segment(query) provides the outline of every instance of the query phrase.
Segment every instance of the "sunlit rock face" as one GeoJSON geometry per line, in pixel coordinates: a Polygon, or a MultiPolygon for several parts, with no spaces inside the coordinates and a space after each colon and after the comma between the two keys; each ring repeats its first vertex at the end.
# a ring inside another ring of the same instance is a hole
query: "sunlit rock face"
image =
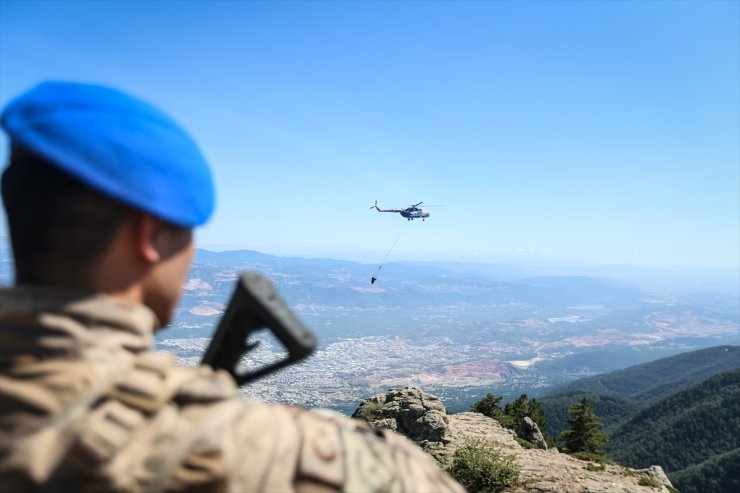
{"type": "Polygon", "coordinates": [[[445,408],[440,399],[436,396],[426,393],[415,387],[406,387],[401,389],[391,390],[371,397],[363,401],[352,416],[365,419],[372,428],[387,428],[402,434],[419,443],[430,442],[446,443],[445,436],[448,424],[445,408]]]}
{"type": "Polygon", "coordinates": [[[501,426],[497,421],[480,413],[466,412],[448,415],[442,402],[439,398],[411,386],[380,393],[363,401],[352,416],[366,420],[371,428],[386,428],[402,434],[420,444],[422,448],[444,466],[448,464],[457,449],[473,441],[482,442],[505,455],[513,455],[520,469],[520,483],[503,491],[510,493],[582,493],[667,492],[675,491],[661,468],[656,466],[641,470],[631,469],[615,464],[596,465],[559,452],[554,448],[549,449],[525,448],[518,443],[514,432],[501,426]]]}

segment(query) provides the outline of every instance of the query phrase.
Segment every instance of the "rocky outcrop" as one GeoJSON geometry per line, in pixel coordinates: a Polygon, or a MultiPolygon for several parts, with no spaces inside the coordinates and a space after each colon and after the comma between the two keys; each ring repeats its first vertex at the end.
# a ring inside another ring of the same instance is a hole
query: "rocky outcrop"
{"type": "Polygon", "coordinates": [[[402,434],[421,444],[432,442],[446,443],[445,436],[448,424],[445,408],[440,399],[436,396],[421,391],[413,387],[406,387],[402,389],[392,390],[371,397],[361,402],[353,417],[364,419],[372,429],[387,428],[402,434]]]}
{"type": "Polygon", "coordinates": [[[666,493],[675,492],[662,469],[658,465],[642,470],[635,470],[612,464],[597,464],[580,460],[552,449],[548,450],[524,448],[518,443],[514,432],[503,427],[495,420],[482,414],[470,412],[447,415],[440,399],[411,386],[376,395],[364,401],[353,415],[367,420],[371,426],[393,429],[418,442],[424,449],[444,466],[448,464],[457,449],[473,440],[480,440],[505,454],[514,456],[520,468],[520,484],[504,491],[511,493],[651,493],[666,493]]]}
{"type": "Polygon", "coordinates": [[[519,432],[520,437],[534,444],[540,449],[547,450],[548,446],[536,422],[535,422],[529,417],[525,415],[522,426],[519,432]]]}

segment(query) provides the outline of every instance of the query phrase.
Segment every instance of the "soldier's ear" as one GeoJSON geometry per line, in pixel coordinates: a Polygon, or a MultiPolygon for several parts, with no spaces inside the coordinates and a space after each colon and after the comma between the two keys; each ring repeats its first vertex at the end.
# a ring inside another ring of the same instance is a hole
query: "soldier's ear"
{"type": "Polygon", "coordinates": [[[145,213],[137,214],[134,222],[135,236],[138,253],[145,262],[150,265],[164,261],[188,246],[192,241],[192,229],[172,225],[160,219],[145,213]]]}
{"type": "Polygon", "coordinates": [[[143,213],[136,215],[134,222],[135,238],[137,251],[147,264],[155,264],[162,259],[161,246],[162,222],[156,218],[148,214],[143,213]]]}

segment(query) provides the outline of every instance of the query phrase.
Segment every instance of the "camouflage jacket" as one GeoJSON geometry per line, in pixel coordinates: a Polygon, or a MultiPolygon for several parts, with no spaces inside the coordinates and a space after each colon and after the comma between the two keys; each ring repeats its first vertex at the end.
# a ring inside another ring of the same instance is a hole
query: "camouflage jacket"
{"type": "Polygon", "coordinates": [[[173,491],[230,492],[439,491],[464,491],[415,445],[394,433],[370,431],[356,420],[240,398],[231,376],[205,367],[179,368],[170,354],[152,352],[153,333],[158,324],[155,315],[144,306],[126,304],[106,296],[17,287],[0,290],[0,481],[3,491],[89,491],[144,492],[173,491]]]}

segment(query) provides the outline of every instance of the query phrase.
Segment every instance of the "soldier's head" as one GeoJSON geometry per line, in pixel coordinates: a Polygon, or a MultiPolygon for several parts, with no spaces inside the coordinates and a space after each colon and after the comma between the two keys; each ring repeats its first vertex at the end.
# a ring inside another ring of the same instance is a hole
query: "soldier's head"
{"type": "Polygon", "coordinates": [[[17,284],[94,290],[145,304],[155,312],[162,324],[167,323],[179,298],[193,253],[192,228],[205,222],[213,211],[214,197],[213,182],[207,163],[193,141],[175,122],[151,105],[109,88],[80,84],[52,82],[39,85],[10,103],[2,114],[2,125],[10,137],[11,159],[2,177],[2,193],[15,260],[17,284]]]}

